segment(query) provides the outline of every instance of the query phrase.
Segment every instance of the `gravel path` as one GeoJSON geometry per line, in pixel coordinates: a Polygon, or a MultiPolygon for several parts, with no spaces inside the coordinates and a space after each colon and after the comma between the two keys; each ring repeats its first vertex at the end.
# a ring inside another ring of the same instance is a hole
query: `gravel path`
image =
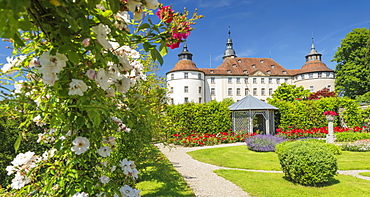
{"type": "MultiPolygon", "coordinates": [[[[156,145],[160,150],[170,161],[176,169],[184,178],[197,197],[218,197],[222,196],[243,197],[249,197],[248,193],[244,191],[239,187],[233,183],[215,174],[213,171],[219,169],[229,169],[249,171],[263,172],[268,173],[282,173],[282,171],[273,171],[255,170],[239,169],[222,167],[209,164],[197,161],[187,154],[187,152],[203,149],[223,147],[244,145],[246,143],[240,142],[241,143],[224,144],[212,146],[196,147],[168,146],[164,147],[161,143],[156,145]]],[[[370,172],[370,170],[351,170],[347,171],[338,171],[339,174],[350,175],[366,180],[370,180],[370,177],[362,176],[358,174],[361,172],[370,172]]]]}

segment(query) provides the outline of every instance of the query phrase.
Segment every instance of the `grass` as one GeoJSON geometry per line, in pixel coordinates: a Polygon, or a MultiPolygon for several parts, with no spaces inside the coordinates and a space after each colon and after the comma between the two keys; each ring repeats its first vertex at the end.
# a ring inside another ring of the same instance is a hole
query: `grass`
{"type": "Polygon", "coordinates": [[[295,184],[283,178],[283,173],[271,173],[251,172],[236,170],[216,170],[215,172],[219,175],[241,187],[252,196],[265,197],[290,197],[305,196],[326,197],[330,197],[334,196],[339,197],[362,197],[369,196],[370,192],[370,182],[347,175],[339,175],[330,180],[329,183],[321,187],[311,187],[295,184]]]}
{"type": "Polygon", "coordinates": [[[151,151],[152,158],[143,166],[141,166],[145,168],[139,173],[139,182],[136,186],[137,189],[141,190],[141,196],[146,197],[159,197],[157,196],[166,197],[194,197],[195,195],[188,185],[186,183],[183,178],[175,169],[170,162],[154,145],[151,151]]]}
{"type": "Polygon", "coordinates": [[[366,176],[370,177],[370,172],[361,172],[363,173],[359,173],[359,175],[366,176]]]}
{"type": "MultiPolygon", "coordinates": [[[[247,146],[236,146],[232,147],[228,147],[216,148],[205,149],[189,152],[188,154],[197,160],[219,166],[234,168],[248,169],[265,170],[281,170],[280,164],[276,153],[272,152],[255,152],[248,149],[247,146]]],[[[338,170],[370,170],[370,152],[357,152],[343,151],[342,155],[337,155],[338,163],[338,170]]]]}

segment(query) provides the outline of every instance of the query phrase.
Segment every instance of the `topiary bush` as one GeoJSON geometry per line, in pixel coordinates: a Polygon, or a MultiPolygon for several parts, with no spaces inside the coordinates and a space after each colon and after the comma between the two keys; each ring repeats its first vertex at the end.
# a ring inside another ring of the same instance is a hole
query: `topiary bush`
{"type": "MultiPolygon", "coordinates": [[[[342,150],[341,146],[338,146],[334,144],[326,143],[325,142],[327,141],[315,138],[306,138],[304,139],[300,139],[298,140],[305,141],[319,143],[320,143],[325,146],[335,155],[340,155],[342,154],[342,150]]],[[[288,143],[293,142],[295,141],[286,141],[279,144],[275,147],[275,152],[278,154],[286,149],[286,146],[284,146],[288,143]]]]}
{"type": "Polygon", "coordinates": [[[246,144],[250,150],[256,151],[259,152],[274,152],[275,150],[275,146],[280,143],[286,141],[286,138],[282,137],[275,136],[271,135],[256,135],[245,139],[246,144]]]}
{"type": "Polygon", "coordinates": [[[326,146],[321,143],[309,141],[302,141],[301,140],[283,144],[279,149],[278,155],[285,177],[293,182],[298,183],[304,185],[311,185],[315,186],[327,182],[335,175],[338,168],[337,165],[337,161],[333,154],[326,146]]]}
{"type": "Polygon", "coordinates": [[[353,142],[358,140],[369,139],[370,139],[370,133],[362,132],[343,132],[339,133],[335,133],[337,141],[338,142],[353,142]]]}

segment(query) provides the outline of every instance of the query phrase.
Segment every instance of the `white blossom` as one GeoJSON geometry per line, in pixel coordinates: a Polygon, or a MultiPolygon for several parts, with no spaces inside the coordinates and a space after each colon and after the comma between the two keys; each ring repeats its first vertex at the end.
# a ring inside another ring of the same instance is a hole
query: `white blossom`
{"type": "Polygon", "coordinates": [[[120,192],[123,197],[140,197],[140,190],[137,190],[130,187],[127,185],[125,185],[119,189],[120,192]]]}
{"type": "Polygon", "coordinates": [[[123,21],[127,24],[131,23],[130,22],[130,16],[128,12],[126,11],[118,11],[120,12],[116,12],[118,13],[116,14],[119,19],[121,19],[121,21],[123,21]]]}
{"type": "Polygon", "coordinates": [[[120,161],[120,166],[125,175],[132,175],[133,170],[136,169],[136,164],[135,166],[134,161],[129,161],[126,159],[122,159],[124,160],[120,161]]]}
{"type": "Polygon", "coordinates": [[[40,63],[42,69],[41,70],[42,74],[53,73],[59,73],[66,65],[66,61],[68,61],[68,59],[64,54],[56,53],[55,55],[51,55],[49,50],[48,52],[44,52],[40,57],[39,59],[40,63]]]}
{"type": "Polygon", "coordinates": [[[103,68],[99,68],[99,69],[96,75],[95,80],[100,87],[104,90],[107,90],[109,85],[108,80],[109,80],[109,76],[106,73],[106,72],[103,68]]]}
{"type": "Polygon", "coordinates": [[[6,167],[7,175],[10,175],[16,172],[16,168],[13,166],[8,166],[6,167]]]}
{"type": "Polygon", "coordinates": [[[106,184],[110,181],[110,178],[106,176],[101,176],[100,179],[101,183],[106,184]]]}
{"type": "Polygon", "coordinates": [[[134,20],[137,21],[142,20],[142,15],[143,15],[141,10],[137,9],[136,9],[134,13],[134,20]]]}
{"type": "Polygon", "coordinates": [[[75,193],[72,197],[88,197],[89,195],[87,193],[83,192],[79,192],[75,193]]]}
{"type": "Polygon", "coordinates": [[[15,87],[14,93],[22,93],[21,88],[22,90],[24,80],[20,80],[14,84],[14,89],[15,87]]]}
{"type": "Polygon", "coordinates": [[[15,176],[12,180],[11,187],[14,189],[20,189],[26,185],[26,184],[30,183],[31,180],[26,176],[22,176],[18,171],[15,175],[15,176]]]}
{"type": "Polygon", "coordinates": [[[89,140],[85,137],[79,137],[81,136],[77,137],[72,141],[73,147],[71,147],[71,150],[77,154],[78,155],[82,154],[82,153],[86,152],[90,145],[90,144],[89,140]]]}
{"type": "Polygon", "coordinates": [[[131,85],[131,80],[128,78],[124,77],[124,78],[116,83],[115,82],[116,90],[121,93],[125,93],[130,89],[131,85]]]}
{"type": "Polygon", "coordinates": [[[141,1],[133,0],[128,0],[127,4],[128,6],[128,8],[130,12],[134,12],[136,10],[136,6],[141,5],[142,5],[141,1]]]}
{"type": "Polygon", "coordinates": [[[112,46],[106,38],[107,36],[111,31],[111,29],[106,25],[104,25],[100,23],[99,25],[95,26],[92,27],[92,31],[96,34],[97,41],[102,45],[104,49],[111,49],[112,47],[112,46]]]}
{"type": "Polygon", "coordinates": [[[70,86],[68,94],[71,95],[76,95],[83,96],[83,93],[87,90],[87,86],[84,82],[84,81],[76,79],[72,79],[72,83],[71,81],[70,86]]]}
{"type": "Polygon", "coordinates": [[[2,72],[7,73],[8,71],[8,74],[13,74],[17,71],[10,71],[13,67],[18,66],[22,63],[24,59],[26,59],[27,56],[23,55],[21,55],[17,57],[7,57],[6,59],[8,63],[4,64],[5,65],[1,68],[2,72]]]}
{"type": "Polygon", "coordinates": [[[105,147],[100,147],[97,151],[100,156],[105,157],[110,156],[111,150],[111,148],[107,146],[103,146],[105,147]]]}
{"type": "Polygon", "coordinates": [[[119,61],[120,65],[120,68],[119,66],[120,71],[127,71],[132,69],[132,67],[128,59],[126,54],[120,54],[122,55],[118,55],[117,57],[119,61]]]}
{"type": "Polygon", "coordinates": [[[109,88],[106,90],[107,94],[106,96],[109,97],[114,97],[115,95],[115,89],[111,88],[109,88]]]}
{"type": "Polygon", "coordinates": [[[43,127],[41,126],[46,125],[46,123],[42,121],[42,117],[39,115],[37,115],[37,116],[33,118],[33,122],[35,122],[37,126],[43,127]]]}
{"type": "Polygon", "coordinates": [[[12,166],[18,166],[26,164],[34,159],[34,157],[35,153],[30,151],[29,151],[25,153],[21,153],[16,156],[11,163],[14,165],[12,166]]]}
{"type": "Polygon", "coordinates": [[[159,4],[158,0],[146,0],[145,6],[149,9],[156,9],[159,5],[159,4]]]}

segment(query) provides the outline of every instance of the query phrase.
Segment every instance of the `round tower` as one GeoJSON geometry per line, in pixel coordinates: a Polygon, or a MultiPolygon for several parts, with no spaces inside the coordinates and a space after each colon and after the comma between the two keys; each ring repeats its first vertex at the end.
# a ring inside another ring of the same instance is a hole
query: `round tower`
{"type": "Polygon", "coordinates": [[[334,87],[335,75],[334,71],[326,66],[326,64],[321,61],[322,54],[318,53],[316,49],[315,50],[314,38],[312,38],[311,51],[305,57],[307,62],[302,67],[295,75],[293,78],[294,83],[298,86],[302,86],[306,89],[308,89],[312,92],[314,92],[324,89],[322,88],[327,88],[331,91],[334,91],[334,87]]]}
{"type": "Polygon", "coordinates": [[[168,93],[167,95],[169,104],[180,104],[190,102],[200,103],[204,103],[204,72],[198,69],[192,59],[193,54],[189,52],[186,43],[184,43],[182,53],[178,54],[179,60],[176,64],[174,68],[166,74],[167,79],[167,83],[168,93]]]}
{"type": "Polygon", "coordinates": [[[236,56],[235,50],[233,48],[233,43],[231,38],[230,35],[231,33],[229,28],[228,35],[229,35],[228,38],[226,45],[226,49],[224,53],[223,59],[225,60],[228,57],[235,58],[236,56]]]}

